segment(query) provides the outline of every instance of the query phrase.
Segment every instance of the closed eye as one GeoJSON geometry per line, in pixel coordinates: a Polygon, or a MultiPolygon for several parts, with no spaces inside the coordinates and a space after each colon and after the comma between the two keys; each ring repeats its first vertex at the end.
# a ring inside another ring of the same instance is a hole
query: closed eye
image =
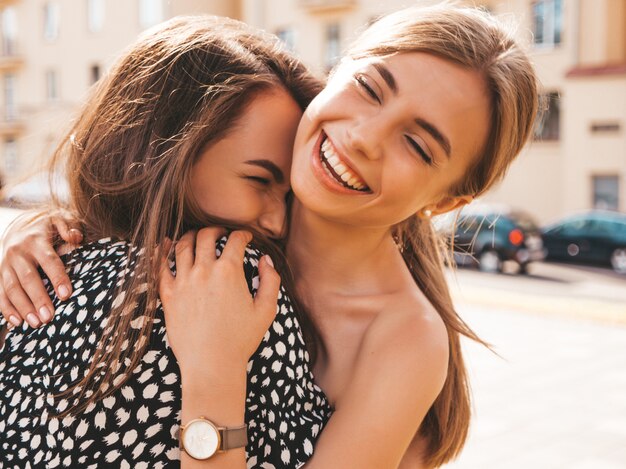
{"type": "Polygon", "coordinates": [[[405,136],[405,137],[407,141],[410,145],[420,156],[428,165],[432,165],[433,164],[433,160],[426,152],[414,139],[408,136],[405,136]]]}
{"type": "Polygon", "coordinates": [[[269,179],[257,176],[245,176],[246,179],[254,181],[265,186],[269,186],[271,183],[271,181],[269,179]]]}
{"type": "Polygon", "coordinates": [[[355,80],[360,87],[364,89],[367,94],[379,104],[383,103],[380,98],[368,82],[368,78],[365,75],[359,74],[355,76],[355,80]]]}

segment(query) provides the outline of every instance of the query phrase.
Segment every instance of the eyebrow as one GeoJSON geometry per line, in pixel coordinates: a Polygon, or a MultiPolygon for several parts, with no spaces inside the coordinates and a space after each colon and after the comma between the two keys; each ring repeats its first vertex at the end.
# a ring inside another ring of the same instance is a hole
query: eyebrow
{"type": "Polygon", "coordinates": [[[245,163],[251,165],[260,167],[265,169],[270,172],[272,176],[276,183],[281,184],[285,181],[285,176],[281,169],[277,165],[271,161],[266,159],[257,159],[245,161],[245,163]]]}
{"type": "MultiPolygon", "coordinates": [[[[416,118],[415,122],[433,137],[443,148],[448,158],[450,158],[451,152],[451,145],[449,139],[445,137],[443,133],[438,130],[436,126],[421,118],[416,118]]],[[[382,78],[394,94],[395,96],[398,92],[398,88],[397,83],[393,75],[383,63],[379,62],[375,62],[371,64],[378,72],[382,78]]]]}
{"type": "Polygon", "coordinates": [[[398,93],[398,88],[395,79],[392,74],[385,65],[379,62],[375,62],[371,64],[378,72],[385,82],[390,88],[394,95],[398,93]]]}
{"type": "Polygon", "coordinates": [[[444,150],[449,160],[451,153],[451,145],[449,139],[442,134],[434,125],[425,120],[420,118],[416,118],[415,121],[417,125],[421,127],[433,137],[441,146],[444,150]]]}

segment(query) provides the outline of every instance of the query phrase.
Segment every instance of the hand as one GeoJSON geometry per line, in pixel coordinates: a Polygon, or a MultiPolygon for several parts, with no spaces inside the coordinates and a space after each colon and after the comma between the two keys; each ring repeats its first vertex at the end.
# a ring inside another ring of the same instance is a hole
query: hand
{"type": "Polygon", "coordinates": [[[51,321],[54,310],[53,304],[37,270],[39,265],[51,281],[59,299],[66,300],[71,294],[71,285],[63,263],[55,251],[53,241],[57,235],[66,243],[74,246],[82,241],[82,232],[78,229],[79,225],[66,211],[57,211],[40,217],[22,216],[6,231],[3,244],[2,260],[0,264],[0,311],[10,325],[19,326],[25,319],[32,328],[51,321]]]}
{"type": "Polygon", "coordinates": [[[204,228],[197,233],[187,232],[176,245],[176,276],[172,275],[166,258],[162,259],[159,290],[164,313],[169,343],[179,363],[183,382],[188,375],[198,382],[213,382],[230,373],[241,375],[241,371],[245,372],[248,360],[257,348],[275,316],[280,285],[280,277],[274,269],[269,256],[263,256],[259,262],[260,285],[255,297],[250,294],[243,269],[245,248],[252,238],[249,232],[237,231],[231,233],[220,258],[216,257],[216,242],[223,230],[216,228],[204,228]]]}

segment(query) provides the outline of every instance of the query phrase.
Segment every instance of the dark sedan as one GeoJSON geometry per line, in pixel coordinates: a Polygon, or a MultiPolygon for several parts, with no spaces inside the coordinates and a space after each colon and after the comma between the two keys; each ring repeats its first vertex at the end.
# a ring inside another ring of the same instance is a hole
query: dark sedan
{"type": "Polygon", "coordinates": [[[513,261],[518,264],[520,273],[524,273],[531,262],[544,259],[543,245],[540,231],[531,216],[521,210],[515,210],[502,206],[487,206],[479,205],[475,207],[468,207],[461,212],[460,220],[456,225],[454,245],[455,259],[458,265],[477,264],[480,270],[487,272],[501,272],[505,261],[513,261]]]}
{"type": "Polygon", "coordinates": [[[547,251],[547,259],[551,260],[611,266],[615,272],[626,274],[626,214],[617,212],[593,211],[587,213],[573,216],[551,225],[543,229],[544,244],[547,251]]]}

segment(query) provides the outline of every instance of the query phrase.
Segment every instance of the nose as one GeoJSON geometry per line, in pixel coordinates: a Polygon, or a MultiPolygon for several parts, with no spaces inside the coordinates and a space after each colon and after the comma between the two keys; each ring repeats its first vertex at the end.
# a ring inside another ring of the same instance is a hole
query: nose
{"type": "Polygon", "coordinates": [[[361,117],[353,126],[349,127],[346,131],[347,142],[349,146],[354,152],[362,154],[365,157],[372,160],[376,160],[382,158],[382,150],[383,142],[385,137],[384,132],[383,122],[379,119],[371,117],[361,117]]]}
{"type": "Polygon", "coordinates": [[[259,219],[259,225],[263,232],[267,233],[272,239],[280,239],[286,235],[286,213],[287,209],[285,200],[274,200],[268,207],[268,209],[263,213],[259,219]]]}

